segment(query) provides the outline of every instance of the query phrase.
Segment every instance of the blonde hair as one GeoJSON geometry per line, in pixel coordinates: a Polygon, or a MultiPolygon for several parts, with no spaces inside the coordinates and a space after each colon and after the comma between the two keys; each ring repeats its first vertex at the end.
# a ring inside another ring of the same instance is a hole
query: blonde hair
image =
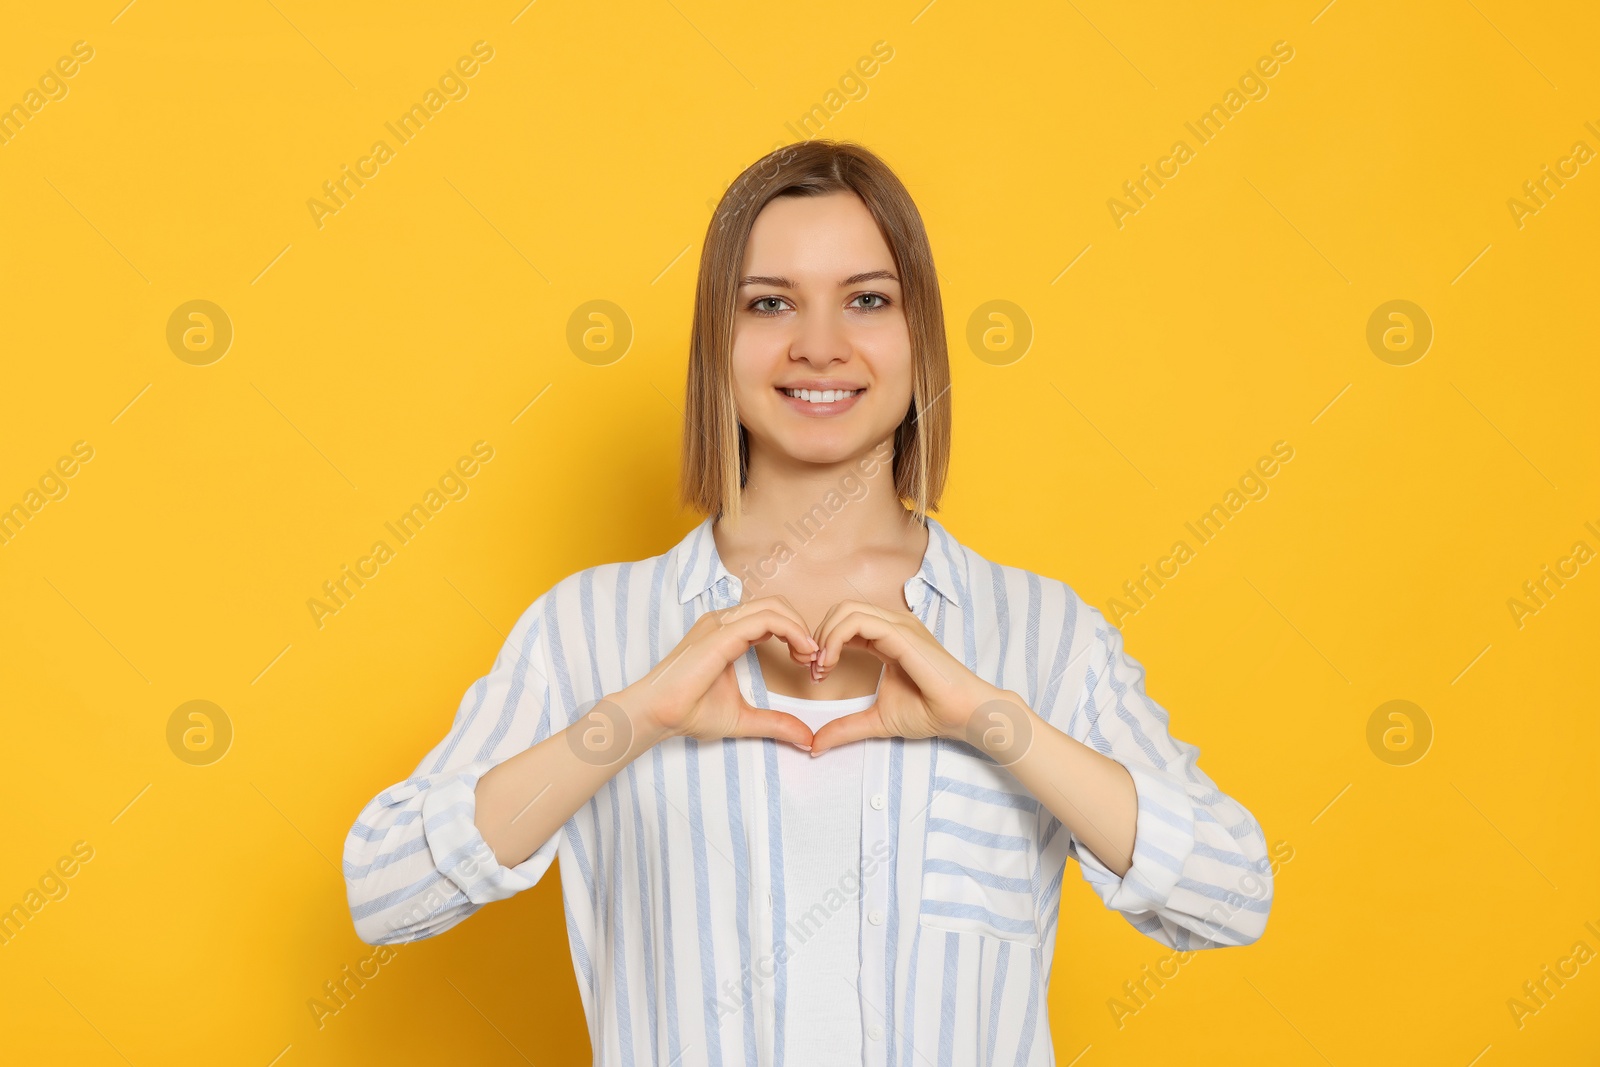
{"type": "Polygon", "coordinates": [[[724,193],[709,224],[700,261],[691,335],[682,449],[681,501],[710,516],[737,515],[748,464],[747,434],[738,421],[732,386],[731,357],[734,319],[745,250],[755,218],[776,197],[818,196],[841,191],[854,192],[867,206],[891,252],[902,289],[912,356],[912,397],[906,415],[894,433],[893,479],[897,495],[919,520],[936,509],[947,477],[951,434],[950,377],[941,298],[931,248],[919,213],[903,184],[874,153],[855,143],[813,140],[775,150],[747,168],[724,193]]]}

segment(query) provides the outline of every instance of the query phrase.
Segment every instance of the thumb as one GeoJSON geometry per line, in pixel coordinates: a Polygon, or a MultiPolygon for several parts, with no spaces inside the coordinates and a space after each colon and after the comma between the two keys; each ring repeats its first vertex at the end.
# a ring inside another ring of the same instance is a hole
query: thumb
{"type": "Polygon", "coordinates": [[[789,713],[756,708],[743,700],[741,695],[741,706],[733,732],[728,736],[737,737],[764,737],[787,742],[809,751],[813,742],[813,733],[803,721],[789,713]]]}

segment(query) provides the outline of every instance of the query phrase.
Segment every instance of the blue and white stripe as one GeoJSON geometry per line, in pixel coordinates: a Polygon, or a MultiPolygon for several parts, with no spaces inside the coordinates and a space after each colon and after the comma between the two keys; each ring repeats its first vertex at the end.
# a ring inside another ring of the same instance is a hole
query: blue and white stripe
{"type": "MultiPolygon", "coordinates": [[[[788,975],[782,951],[787,921],[813,903],[785,898],[779,762],[773,740],[665,741],[623,769],[524,862],[500,866],[473,824],[475,784],[490,767],[568,727],[579,708],[644,676],[702,613],[738,603],[742,586],[717,557],[709,518],[660,557],[587,569],[556,584],[521,615],[489,673],[466,692],[449,732],[406,779],[380,792],[361,812],[346,841],[343,865],[357,934],[370,944],[401,943],[441,934],[483,906],[534,886],[558,856],[566,922],[596,1065],[782,1064],[788,975]]],[[[1271,904],[1272,882],[1261,827],[1197,767],[1199,749],[1170,736],[1167,712],[1144,692],[1144,669],[1124,652],[1120,633],[1064,583],[980,558],[932,518],[923,567],[905,585],[906,602],[941,643],[983,679],[1023,695],[1048,723],[1129,768],[1139,809],[1132,868],[1119,879],[1004,769],[965,744],[943,740],[871,739],[864,746],[860,952],[837,966],[862,998],[864,1065],[908,1067],[913,1063],[1043,1065],[1053,1061],[1045,1002],[1067,858],[1106,905],[1165,947],[1194,949],[1247,944],[1262,936],[1271,904]]],[[[768,705],[754,651],[735,664],[747,700],[768,705]]]]}

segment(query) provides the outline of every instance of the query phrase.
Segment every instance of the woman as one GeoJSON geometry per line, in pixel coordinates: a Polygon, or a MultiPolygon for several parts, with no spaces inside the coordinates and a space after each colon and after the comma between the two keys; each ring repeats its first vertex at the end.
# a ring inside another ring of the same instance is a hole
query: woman
{"type": "Polygon", "coordinates": [[[984,560],[930,517],[944,486],[950,427],[949,375],[939,290],[923,222],[902,184],[876,156],[855,144],[812,141],[773,153],[748,169],[725,194],[707,232],[696,296],[683,444],[684,499],[708,517],[662,556],[586,569],[557,583],[522,615],[490,672],[465,695],[450,732],[407,779],[378,794],[351,828],[344,859],[356,931],[374,945],[438,935],[484,905],[532,887],[558,855],[570,946],[597,1064],[1044,1064],[1051,1061],[1046,998],[1065,861],[1072,856],[1100,899],[1157,942],[1179,950],[1248,944],[1263,934],[1273,888],[1259,824],[1197,767],[1198,748],[1174,739],[1115,628],[1062,582],[984,560]]]}

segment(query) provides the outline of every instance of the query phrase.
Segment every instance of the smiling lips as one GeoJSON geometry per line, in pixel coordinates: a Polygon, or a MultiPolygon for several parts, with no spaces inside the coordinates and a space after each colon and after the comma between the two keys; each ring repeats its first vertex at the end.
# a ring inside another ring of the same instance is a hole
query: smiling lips
{"type": "Polygon", "coordinates": [[[788,405],[803,414],[814,416],[831,416],[843,413],[853,406],[866,388],[839,388],[821,389],[776,387],[788,405]]]}

